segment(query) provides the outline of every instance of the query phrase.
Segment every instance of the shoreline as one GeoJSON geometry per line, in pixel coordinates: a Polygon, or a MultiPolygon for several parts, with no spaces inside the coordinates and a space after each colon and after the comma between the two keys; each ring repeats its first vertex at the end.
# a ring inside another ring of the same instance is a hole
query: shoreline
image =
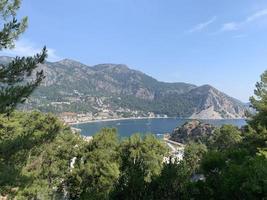
{"type": "MultiPolygon", "coordinates": [[[[152,119],[174,119],[177,117],[131,117],[127,118],[123,118],[109,119],[105,119],[91,120],[80,122],[66,123],[71,126],[74,125],[84,124],[91,123],[107,122],[118,121],[131,120],[135,120],[152,119]]],[[[198,120],[202,121],[215,120],[245,120],[247,119],[241,118],[225,119],[196,119],[184,118],[180,118],[178,119],[187,120],[198,120]]]]}
{"type": "Polygon", "coordinates": [[[108,119],[104,119],[94,120],[90,120],[82,122],[80,122],[66,123],[69,125],[76,125],[83,124],[92,123],[103,122],[118,121],[131,120],[135,120],[150,119],[171,119],[176,117],[131,117],[129,118],[124,118],[108,119]]]}

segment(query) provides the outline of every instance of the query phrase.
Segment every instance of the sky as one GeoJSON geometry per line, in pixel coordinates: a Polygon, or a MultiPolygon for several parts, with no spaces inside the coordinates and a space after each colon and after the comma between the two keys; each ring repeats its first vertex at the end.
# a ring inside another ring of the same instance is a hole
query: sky
{"type": "Polygon", "coordinates": [[[253,92],[255,83],[259,80],[260,75],[267,69],[267,0],[261,0],[157,0],[77,0],[73,1],[67,0],[22,0],[22,4],[17,17],[29,16],[29,27],[16,43],[16,49],[8,50],[0,53],[1,54],[14,56],[31,55],[39,51],[45,45],[49,49],[49,61],[56,61],[67,58],[79,61],[90,66],[102,63],[108,63],[125,64],[134,69],[139,70],[161,81],[172,82],[185,82],[198,85],[209,84],[226,93],[247,103],[253,92]]]}

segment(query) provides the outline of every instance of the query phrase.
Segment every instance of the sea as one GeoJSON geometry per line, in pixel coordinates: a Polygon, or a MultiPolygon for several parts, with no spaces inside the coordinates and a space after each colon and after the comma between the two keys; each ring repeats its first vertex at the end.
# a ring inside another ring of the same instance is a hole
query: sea
{"type": "MultiPolygon", "coordinates": [[[[171,133],[175,128],[181,126],[186,122],[191,120],[187,119],[171,118],[157,118],[155,119],[132,119],[112,121],[102,121],[94,122],[79,124],[72,125],[72,127],[77,128],[81,130],[81,134],[85,136],[92,136],[99,132],[103,128],[116,128],[120,137],[128,137],[133,134],[138,133],[142,135],[149,134],[154,134],[158,136],[167,133],[171,133]]],[[[200,120],[206,123],[211,124],[215,126],[220,126],[225,124],[229,124],[234,125],[240,127],[247,124],[244,119],[224,119],[222,120],[200,120]]]]}

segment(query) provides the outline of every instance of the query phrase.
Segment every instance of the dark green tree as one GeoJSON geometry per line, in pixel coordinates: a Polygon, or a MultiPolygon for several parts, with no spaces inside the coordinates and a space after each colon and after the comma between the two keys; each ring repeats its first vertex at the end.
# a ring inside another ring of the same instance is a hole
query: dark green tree
{"type": "Polygon", "coordinates": [[[104,129],[94,136],[92,141],[86,145],[84,150],[78,158],[75,167],[70,175],[67,179],[66,182],[68,194],[70,199],[108,199],[110,193],[113,189],[120,175],[119,164],[118,138],[117,134],[116,129],[104,129]]]}
{"type": "Polygon", "coordinates": [[[238,148],[222,151],[224,152],[215,151],[211,151],[206,155],[204,157],[202,161],[202,170],[205,177],[205,181],[198,182],[195,186],[193,196],[198,199],[262,199],[266,198],[267,194],[267,184],[266,180],[267,176],[267,161],[265,157],[257,155],[251,156],[247,150],[242,148],[236,147],[238,148]]]}
{"type": "Polygon", "coordinates": [[[163,200],[167,199],[170,200],[185,199],[189,199],[190,195],[188,192],[188,188],[190,184],[190,180],[191,174],[189,166],[186,162],[182,161],[174,161],[176,162],[165,163],[161,172],[159,176],[154,176],[150,184],[149,184],[147,193],[144,199],[152,199],[163,200]]]}
{"type": "Polygon", "coordinates": [[[210,138],[209,139],[209,147],[220,151],[226,150],[229,148],[235,147],[242,139],[241,132],[238,128],[232,125],[224,125],[221,127],[216,129],[213,136],[210,138]]]}
{"type": "Polygon", "coordinates": [[[80,135],[72,133],[70,129],[62,124],[57,118],[49,114],[42,114],[38,112],[29,113],[21,112],[12,112],[9,119],[1,114],[0,117],[0,196],[8,196],[11,200],[13,195],[17,197],[17,199],[50,199],[55,196],[63,194],[63,180],[70,174],[70,162],[73,157],[77,157],[78,153],[83,149],[84,144],[80,135]]]}
{"type": "MultiPolygon", "coordinates": [[[[36,55],[32,57],[17,57],[13,59],[10,63],[0,64],[0,113],[10,113],[19,103],[23,103],[40,83],[45,78],[44,74],[42,70],[39,71],[35,70],[39,64],[44,62],[47,55],[46,48],[44,47],[41,53],[36,55]],[[35,75],[33,75],[34,69],[35,71],[35,75]]],[[[21,3],[20,0],[0,0],[0,13],[1,23],[2,27],[0,31],[0,50],[13,48],[15,46],[15,42],[18,38],[25,30],[27,26],[27,17],[25,17],[19,21],[16,18],[16,13],[19,8],[21,3]]]]}
{"type": "Polygon", "coordinates": [[[185,161],[187,165],[190,170],[191,174],[195,173],[198,168],[199,168],[200,162],[203,156],[207,151],[207,146],[201,143],[200,143],[191,142],[187,144],[184,151],[184,161],[185,161]]]}
{"type": "Polygon", "coordinates": [[[250,120],[250,124],[254,126],[254,128],[260,127],[266,128],[267,126],[267,71],[265,71],[261,76],[261,81],[256,83],[256,88],[254,91],[255,96],[251,96],[250,101],[252,106],[257,112],[252,118],[252,120],[250,120]]]}
{"type": "Polygon", "coordinates": [[[143,139],[140,135],[136,134],[123,141],[120,146],[120,152],[121,164],[120,169],[121,173],[120,178],[118,182],[112,195],[112,199],[145,199],[148,184],[152,181],[152,178],[160,175],[163,165],[163,158],[167,152],[167,147],[160,141],[152,135],[148,135],[143,137],[143,139]]]}
{"type": "Polygon", "coordinates": [[[261,139],[261,144],[264,144],[258,147],[262,155],[263,153],[267,159],[267,71],[265,71],[261,76],[261,81],[256,84],[256,88],[254,91],[255,96],[251,97],[250,99],[252,107],[256,110],[256,114],[248,121],[249,125],[255,130],[258,138],[260,137],[261,139]]]}

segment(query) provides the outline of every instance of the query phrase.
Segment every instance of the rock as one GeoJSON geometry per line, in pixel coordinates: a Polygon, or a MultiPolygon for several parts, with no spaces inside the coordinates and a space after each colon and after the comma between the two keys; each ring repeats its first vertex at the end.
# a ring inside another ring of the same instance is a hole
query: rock
{"type": "Polygon", "coordinates": [[[203,140],[203,138],[207,137],[213,134],[215,127],[210,124],[202,123],[201,121],[197,120],[193,120],[188,122],[187,122],[180,127],[177,127],[173,132],[171,135],[171,140],[181,143],[186,143],[192,140],[194,141],[198,141],[203,140]]]}

